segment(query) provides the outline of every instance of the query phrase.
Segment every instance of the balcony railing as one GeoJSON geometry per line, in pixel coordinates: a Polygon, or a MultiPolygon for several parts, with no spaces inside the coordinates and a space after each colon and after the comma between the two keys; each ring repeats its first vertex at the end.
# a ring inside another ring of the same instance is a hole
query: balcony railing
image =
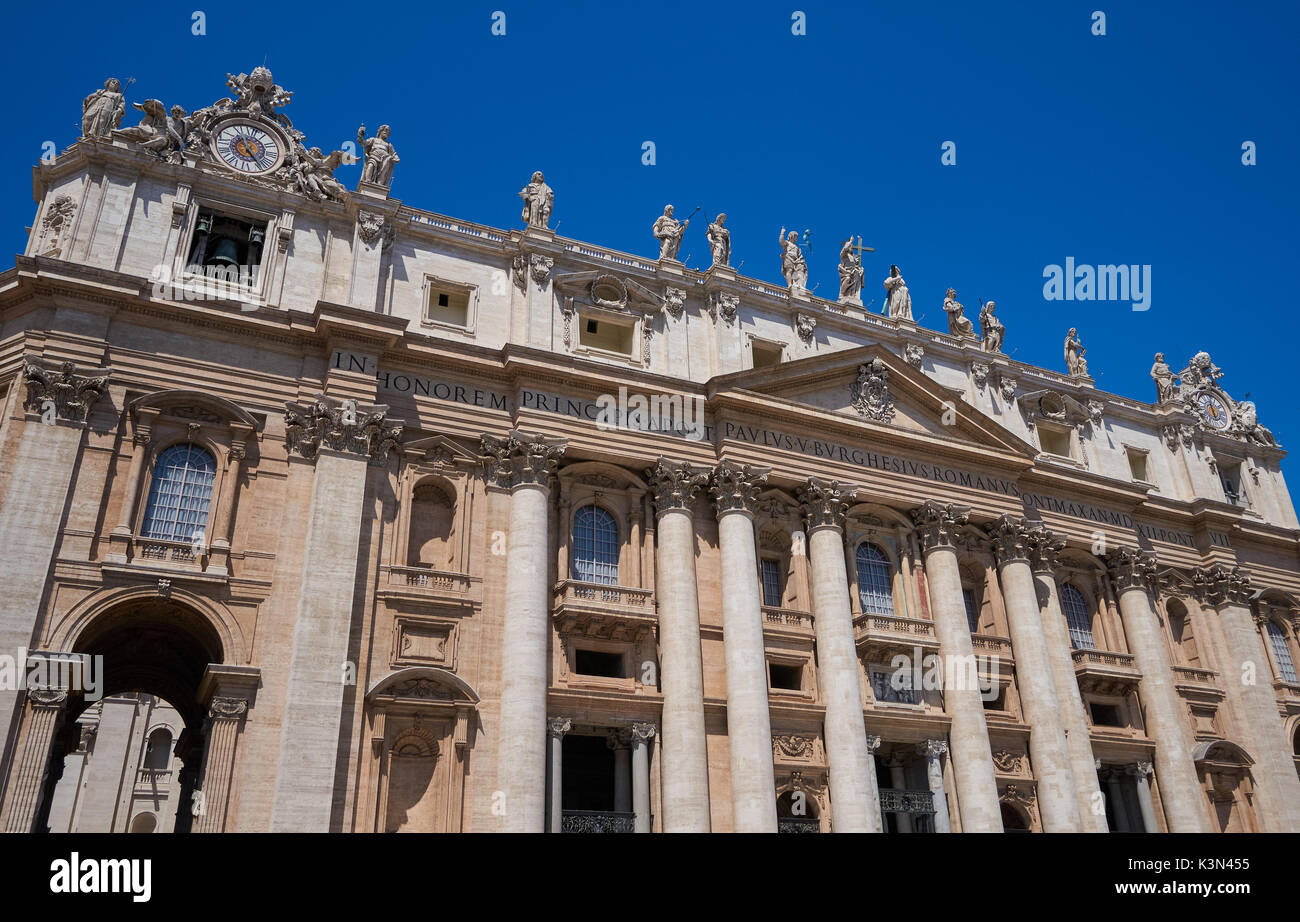
{"type": "Polygon", "coordinates": [[[762,610],[765,629],[787,630],[799,633],[811,633],[813,628],[813,614],[806,612],[763,605],[762,610]]]}
{"type": "Polygon", "coordinates": [[[929,815],[935,813],[933,792],[926,790],[879,789],[881,809],[883,813],[902,813],[910,815],[929,815]]]}
{"type": "Polygon", "coordinates": [[[566,810],[562,814],[561,831],[565,833],[634,833],[635,814],[631,812],[617,812],[566,810]]]}
{"type": "Polygon", "coordinates": [[[569,579],[562,581],[555,589],[555,601],[557,606],[574,605],[584,607],[612,608],[635,614],[654,615],[654,603],[652,590],[569,579]]]}
{"type": "Polygon", "coordinates": [[[820,821],[817,817],[779,817],[778,822],[778,833],[805,834],[816,834],[821,832],[820,821]]]}
{"type": "Polygon", "coordinates": [[[1212,670],[1186,666],[1176,666],[1172,666],[1176,685],[1191,685],[1215,688],[1219,688],[1218,673],[1212,670]]]}
{"type": "Polygon", "coordinates": [[[420,567],[394,567],[389,568],[389,586],[441,594],[461,596],[469,594],[471,579],[467,574],[420,567]]]}
{"type": "Polygon", "coordinates": [[[893,652],[905,652],[909,654],[913,648],[919,647],[925,652],[936,651],[939,646],[932,621],[869,613],[858,613],[854,619],[856,643],[861,654],[869,660],[887,660],[893,652]]]}
{"type": "Polygon", "coordinates": [[[135,785],[135,794],[154,794],[165,792],[172,774],[170,770],[152,769],[145,768],[138,770],[135,785]]]}
{"type": "Polygon", "coordinates": [[[1135,657],[1130,654],[1091,649],[1076,649],[1072,653],[1076,677],[1082,689],[1102,694],[1121,694],[1136,687],[1142,676],[1135,663],[1135,657]]]}
{"type": "Polygon", "coordinates": [[[1012,656],[1012,644],[1008,638],[991,635],[977,634],[972,634],[971,639],[973,652],[977,655],[988,656],[995,656],[1001,659],[1011,660],[1012,656]]]}

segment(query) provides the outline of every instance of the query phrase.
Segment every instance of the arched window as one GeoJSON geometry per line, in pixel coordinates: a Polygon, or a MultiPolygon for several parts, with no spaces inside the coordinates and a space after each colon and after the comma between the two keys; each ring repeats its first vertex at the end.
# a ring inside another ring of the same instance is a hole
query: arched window
{"type": "Polygon", "coordinates": [[[856,554],[856,568],[860,601],[862,612],[870,614],[893,615],[894,611],[892,592],[892,575],[890,561],[886,554],[874,544],[864,543],[858,546],[856,554]]]}
{"type": "Polygon", "coordinates": [[[159,727],[150,734],[147,741],[144,763],[144,768],[156,770],[166,770],[170,764],[172,735],[168,729],[159,727]]]}
{"type": "Polygon", "coordinates": [[[573,523],[573,578],[583,581],[617,585],[619,580],[618,569],[619,550],[617,525],[609,512],[595,505],[580,507],[575,513],[573,523]]]}
{"type": "Polygon", "coordinates": [[[1060,595],[1061,603],[1067,623],[1071,644],[1074,649],[1092,650],[1096,649],[1087,604],[1081,592],[1071,584],[1067,583],[1061,587],[1060,595]]]}
{"type": "Polygon", "coordinates": [[[177,444],[161,452],[156,461],[141,537],[152,539],[192,543],[197,532],[201,540],[205,534],[215,475],[216,464],[211,454],[199,447],[189,444],[177,444]]]}
{"type": "Polygon", "coordinates": [[[1294,684],[1300,683],[1288,643],[1286,634],[1280,626],[1271,620],[1266,622],[1266,629],[1277,667],[1279,678],[1286,682],[1294,684]]]}

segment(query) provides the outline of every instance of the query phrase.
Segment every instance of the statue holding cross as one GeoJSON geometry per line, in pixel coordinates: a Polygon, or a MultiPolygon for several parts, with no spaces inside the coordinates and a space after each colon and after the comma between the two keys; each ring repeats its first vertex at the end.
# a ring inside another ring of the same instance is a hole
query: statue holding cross
{"type": "Polygon", "coordinates": [[[860,234],[855,245],[852,236],[842,241],[839,266],[840,288],[839,301],[857,304],[861,304],[860,293],[864,283],[864,272],[862,261],[862,252],[874,252],[873,248],[863,246],[860,234]]]}

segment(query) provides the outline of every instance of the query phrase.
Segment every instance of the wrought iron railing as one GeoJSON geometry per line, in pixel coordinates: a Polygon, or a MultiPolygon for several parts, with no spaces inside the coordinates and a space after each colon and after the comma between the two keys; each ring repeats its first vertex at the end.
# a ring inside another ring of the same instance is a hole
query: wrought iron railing
{"type": "Polygon", "coordinates": [[[561,831],[565,833],[634,833],[635,814],[631,812],[621,812],[566,810],[562,814],[561,831]]]}
{"type": "Polygon", "coordinates": [[[820,833],[820,820],[815,817],[779,817],[778,822],[778,833],[807,834],[813,834],[820,833]]]}
{"type": "Polygon", "coordinates": [[[911,815],[927,815],[935,813],[933,792],[926,790],[880,789],[879,793],[882,813],[901,813],[911,815]]]}

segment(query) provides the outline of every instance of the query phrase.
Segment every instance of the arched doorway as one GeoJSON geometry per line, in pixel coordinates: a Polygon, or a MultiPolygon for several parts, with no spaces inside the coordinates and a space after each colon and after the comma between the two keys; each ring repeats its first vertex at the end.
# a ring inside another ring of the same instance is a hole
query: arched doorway
{"type": "Polygon", "coordinates": [[[128,810],[131,798],[102,794],[103,804],[92,810],[77,809],[75,823],[55,805],[55,793],[66,767],[91,765],[87,778],[94,781],[93,761],[129,766],[133,776],[118,784],[135,786],[138,772],[175,771],[174,800],[164,808],[175,816],[153,826],[184,832],[191,830],[204,752],[207,706],[202,686],[210,665],[223,663],[224,652],[220,637],[210,621],[192,607],[162,596],[130,599],[97,615],[76,635],[71,652],[94,659],[100,666],[100,683],[94,701],[79,691],[69,695],[65,717],[51,744],[49,770],[43,786],[34,828],[39,831],[50,830],[52,809],[60,831],[107,832],[135,829],[128,810]],[[153,728],[146,746],[141,744],[148,727],[135,726],[143,703],[161,701],[171,706],[179,716],[179,734],[174,737],[171,729],[153,728]],[[169,769],[159,769],[155,763],[172,756],[169,769]],[[93,721],[81,720],[90,708],[96,708],[93,721]],[[87,723],[93,723],[94,731],[87,740],[87,723]]]}

